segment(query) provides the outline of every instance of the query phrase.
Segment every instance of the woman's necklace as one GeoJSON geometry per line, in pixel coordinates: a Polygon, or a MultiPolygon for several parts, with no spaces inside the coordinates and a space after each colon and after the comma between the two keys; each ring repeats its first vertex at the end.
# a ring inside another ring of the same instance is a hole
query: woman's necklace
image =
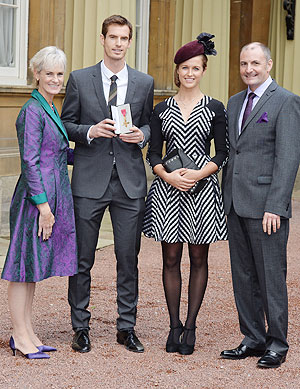
{"type": "Polygon", "coordinates": [[[183,100],[176,98],[178,99],[175,99],[177,103],[178,103],[182,104],[184,108],[186,108],[192,105],[194,102],[199,101],[203,98],[203,95],[199,96],[195,98],[190,100],[186,99],[187,100],[183,100]]]}

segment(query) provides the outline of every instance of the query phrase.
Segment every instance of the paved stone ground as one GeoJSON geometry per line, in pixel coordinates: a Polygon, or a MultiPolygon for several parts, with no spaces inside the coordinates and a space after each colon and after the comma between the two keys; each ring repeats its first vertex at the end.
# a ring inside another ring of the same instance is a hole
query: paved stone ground
{"type": "MultiPolygon", "coordinates": [[[[290,349],[286,361],[281,368],[273,370],[261,370],[256,368],[257,358],[251,358],[241,361],[231,361],[219,359],[219,354],[222,349],[237,346],[241,339],[233,297],[227,242],[221,242],[211,245],[209,257],[209,280],[207,292],[198,318],[197,341],[194,354],[190,356],[181,356],[177,354],[167,354],[164,349],[168,331],[168,318],[161,280],[161,260],[160,245],[152,240],[143,238],[139,265],[140,275],[140,296],[138,310],[137,333],[145,346],[145,353],[141,354],[130,353],[115,342],[116,297],[115,286],[115,261],[112,245],[97,251],[96,260],[93,270],[92,296],[90,308],[92,313],[91,328],[92,352],[83,355],[73,352],[70,347],[72,332],[70,328],[69,311],[67,300],[67,280],[63,278],[52,278],[38,284],[34,312],[37,332],[43,341],[58,348],[57,352],[51,354],[51,360],[31,361],[19,356],[13,357],[8,347],[8,342],[11,332],[11,327],[6,299],[6,281],[0,281],[0,292],[2,297],[0,301],[0,388],[150,388],[154,387],[167,388],[300,388],[299,300],[300,272],[299,252],[300,232],[300,201],[293,201],[294,211],[288,249],[288,279],[290,312],[289,323],[289,337],[290,349]]],[[[183,274],[182,321],[186,312],[188,272],[189,267],[187,254],[185,249],[182,267],[183,274]]]]}

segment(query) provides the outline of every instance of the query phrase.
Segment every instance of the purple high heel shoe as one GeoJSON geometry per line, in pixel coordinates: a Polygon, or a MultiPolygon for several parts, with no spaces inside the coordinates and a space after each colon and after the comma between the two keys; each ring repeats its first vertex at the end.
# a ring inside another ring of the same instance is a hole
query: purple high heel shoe
{"type": "Polygon", "coordinates": [[[9,345],[12,351],[14,356],[16,356],[16,352],[17,350],[21,352],[23,356],[27,358],[28,359],[49,359],[50,357],[50,356],[44,353],[39,351],[35,353],[33,353],[23,354],[20,350],[16,349],[14,340],[12,336],[11,337],[9,343],[9,345]]]}
{"type": "Polygon", "coordinates": [[[57,349],[51,346],[43,345],[39,346],[36,346],[39,351],[42,352],[52,352],[57,351],[57,349]]]}

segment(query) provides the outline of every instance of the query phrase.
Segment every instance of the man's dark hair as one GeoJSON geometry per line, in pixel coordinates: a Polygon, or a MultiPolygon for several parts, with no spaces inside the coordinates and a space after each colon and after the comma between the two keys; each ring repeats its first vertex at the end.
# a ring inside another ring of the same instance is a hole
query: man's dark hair
{"type": "Polygon", "coordinates": [[[102,33],[105,39],[108,29],[108,27],[112,24],[117,24],[122,26],[127,25],[129,29],[129,40],[133,39],[132,38],[133,31],[132,24],[124,17],[120,15],[112,15],[104,20],[102,26],[102,33]]]}

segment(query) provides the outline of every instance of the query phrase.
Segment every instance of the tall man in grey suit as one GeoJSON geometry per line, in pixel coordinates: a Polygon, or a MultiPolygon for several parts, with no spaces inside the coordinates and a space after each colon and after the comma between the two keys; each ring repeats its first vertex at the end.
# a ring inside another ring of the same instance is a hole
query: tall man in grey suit
{"type": "Polygon", "coordinates": [[[230,251],[234,294],[239,317],[240,329],[244,337],[240,345],[234,349],[222,351],[221,357],[229,359],[241,359],[252,356],[260,356],[256,366],[267,368],[278,368],[285,359],[288,348],[287,338],[288,318],[288,303],[286,282],[287,262],[287,246],[289,227],[289,219],[291,215],[291,197],[300,159],[300,98],[292,93],[278,86],[269,74],[272,67],[272,61],[269,49],[260,43],[254,42],[243,47],[240,56],[240,74],[248,89],[231,97],[228,103],[228,118],[230,149],[230,154],[223,180],[223,190],[225,211],[228,216],[229,245],[230,251]],[[265,316],[267,323],[267,331],[265,325],[265,316]]]}
{"type": "Polygon", "coordinates": [[[100,38],[104,51],[104,60],[94,66],[72,72],[68,81],[62,113],[62,119],[67,130],[70,140],[75,141],[74,162],[72,181],[79,255],[78,274],[69,278],[69,303],[71,307],[72,326],[75,332],[73,339],[72,348],[80,352],[90,352],[89,323],[91,314],[87,309],[89,304],[91,279],[90,272],[94,262],[95,252],[100,227],[105,209],[109,207],[113,227],[115,250],[117,262],[117,303],[119,316],[117,320],[117,341],[131,351],[143,352],[144,348],[134,332],[138,294],[138,255],[140,248],[141,230],[145,204],[146,188],[146,177],[141,148],[145,146],[150,136],[149,122],[153,104],[153,78],[129,67],[125,62],[125,56],[132,39],[132,25],[127,19],[119,15],[114,15],[104,20],[100,38]],[[118,105],[130,103],[133,125],[130,133],[117,136],[115,132],[114,121],[110,119],[109,105],[118,105]]]}

